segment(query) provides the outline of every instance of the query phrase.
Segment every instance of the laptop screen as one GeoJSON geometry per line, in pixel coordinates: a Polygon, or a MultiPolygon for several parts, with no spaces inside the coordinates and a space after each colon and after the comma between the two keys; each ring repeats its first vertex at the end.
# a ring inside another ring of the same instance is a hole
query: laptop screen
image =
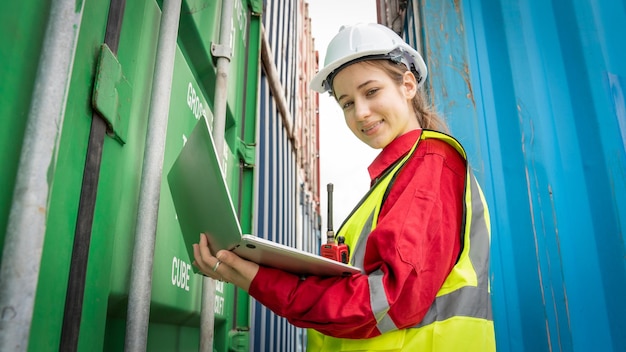
{"type": "Polygon", "coordinates": [[[192,243],[198,243],[200,233],[211,233],[209,244],[214,254],[221,249],[232,249],[239,243],[242,233],[232,200],[219,163],[214,142],[205,120],[201,119],[197,124],[169,172],[167,178],[178,219],[189,255],[190,261],[194,261],[192,243]]]}

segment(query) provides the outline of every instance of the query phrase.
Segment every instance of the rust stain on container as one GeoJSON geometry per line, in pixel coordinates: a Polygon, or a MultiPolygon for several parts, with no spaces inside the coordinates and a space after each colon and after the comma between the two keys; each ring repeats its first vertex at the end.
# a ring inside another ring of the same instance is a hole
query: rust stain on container
{"type": "Polygon", "coordinates": [[[473,93],[473,90],[470,78],[469,69],[467,62],[463,62],[463,78],[467,86],[468,91],[467,98],[471,101],[474,108],[476,107],[475,101],[473,93]]]}

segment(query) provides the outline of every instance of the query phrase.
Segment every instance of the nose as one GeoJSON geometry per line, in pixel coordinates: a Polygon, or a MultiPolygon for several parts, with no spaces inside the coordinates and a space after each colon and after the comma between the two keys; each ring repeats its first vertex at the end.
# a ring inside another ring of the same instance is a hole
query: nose
{"type": "Polygon", "coordinates": [[[365,120],[366,119],[370,116],[370,110],[369,106],[366,101],[362,100],[355,100],[354,104],[355,118],[356,120],[361,121],[365,120]]]}

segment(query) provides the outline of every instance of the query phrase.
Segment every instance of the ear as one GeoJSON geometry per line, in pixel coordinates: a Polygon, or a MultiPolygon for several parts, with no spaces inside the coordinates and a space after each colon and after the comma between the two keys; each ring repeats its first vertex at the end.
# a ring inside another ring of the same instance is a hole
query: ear
{"type": "Polygon", "coordinates": [[[404,72],[403,77],[403,84],[402,86],[406,95],[406,98],[409,100],[413,99],[413,97],[417,94],[417,90],[418,88],[416,79],[412,72],[408,71],[408,70],[404,72]]]}

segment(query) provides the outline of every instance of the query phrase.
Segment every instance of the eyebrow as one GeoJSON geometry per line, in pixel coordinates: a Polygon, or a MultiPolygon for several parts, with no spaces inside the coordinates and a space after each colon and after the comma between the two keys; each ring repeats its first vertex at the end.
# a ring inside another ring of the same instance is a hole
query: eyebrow
{"type": "MultiPolygon", "coordinates": [[[[357,86],[357,90],[358,90],[372,82],[374,82],[377,80],[372,80],[374,79],[366,81],[361,84],[357,86]]],[[[337,101],[339,101],[348,95],[344,94],[337,98],[337,101]]]]}

